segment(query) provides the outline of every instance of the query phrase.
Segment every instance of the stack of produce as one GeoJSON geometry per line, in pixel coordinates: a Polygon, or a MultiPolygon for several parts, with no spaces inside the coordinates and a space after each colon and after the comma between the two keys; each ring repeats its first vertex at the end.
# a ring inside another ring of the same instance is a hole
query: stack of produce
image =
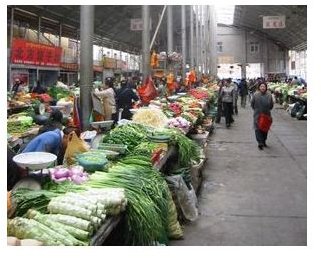
{"type": "Polygon", "coordinates": [[[202,88],[198,88],[196,89],[191,89],[189,92],[189,94],[193,96],[195,98],[200,100],[204,100],[209,99],[210,96],[209,95],[207,90],[202,88]]]}
{"type": "Polygon", "coordinates": [[[7,121],[7,130],[9,134],[14,135],[18,135],[27,131],[33,126],[33,118],[29,116],[24,113],[20,113],[20,114],[11,115],[7,121]]]}
{"type": "Polygon", "coordinates": [[[62,182],[68,180],[73,182],[76,184],[80,184],[88,180],[88,174],[83,170],[85,169],[81,166],[72,166],[68,168],[66,167],[60,166],[56,166],[58,167],[50,168],[49,170],[51,179],[55,182],[57,183],[62,182]]]}
{"type": "Polygon", "coordinates": [[[164,127],[166,126],[167,122],[167,118],[165,114],[159,109],[153,108],[141,108],[137,110],[137,111],[133,116],[132,120],[136,123],[155,128],[164,127]]]}
{"type": "Polygon", "coordinates": [[[179,165],[182,167],[186,167],[190,165],[192,160],[200,161],[198,160],[200,160],[199,153],[200,155],[199,148],[199,147],[196,142],[190,139],[179,131],[180,130],[174,129],[159,129],[158,132],[171,137],[171,141],[178,145],[178,157],[179,165]]]}
{"type": "Polygon", "coordinates": [[[126,145],[129,152],[131,152],[138,144],[147,139],[147,131],[146,127],[138,124],[128,124],[126,125],[118,126],[106,134],[103,139],[103,143],[117,144],[121,144],[126,145]]]}
{"type": "Polygon", "coordinates": [[[177,215],[174,210],[169,208],[172,206],[169,189],[167,183],[157,170],[152,169],[152,165],[150,159],[143,156],[129,156],[119,162],[110,168],[108,173],[102,172],[96,172],[91,175],[91,180],[85,183],[88,187],[96,188],[115,187],[124,188],[128,200],[126,222],[126,244],[133,245],[152,245],[156,242],[167,243],[169,237],[174,237],[178,238],[182,237],[182,231],[177,220],[177,215]]]}
{"type": "Polygon", "coordinates": [[[169,119],[168,124],[168,128],[176,128],[180,130],[185,134],[188,132],[191,126],[191,122],[182,117],[177,117],[175,118],[169,119]]]}
{"type": "Polygon", "coordinates": [[[51,214],[45,214],[30,208],[25,214],[24,218],[18,217],[8,221],[8,236],[13,236],[22,239],[34,239],[40,241],[45,245],[88,245],[90,238],[93,234],[103,223],[107,216],[116,215],[125,210],[127,204],[124,189],[114,188],[96,189],[85,191],[83,187],[82,192],[75,193],[71,192],[52,198],[47,206],[47,210],[51,214]]]}
{"type": "Polygon", "coordinates": [[[168,106],[168,108],[176,115],[174,116],[178,116],[182,113],[183,109],[181,105],[179,103],[175,102],[176,103],[170,103],[168,106]]]}

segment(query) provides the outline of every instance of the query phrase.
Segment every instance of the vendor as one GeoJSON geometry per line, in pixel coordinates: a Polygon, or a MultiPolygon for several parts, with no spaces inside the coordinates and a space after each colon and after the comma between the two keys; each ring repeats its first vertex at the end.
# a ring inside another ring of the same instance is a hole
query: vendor
{"type": "Polygon", "coordinates": [[[53,110],[51,113],[49,118],[45,125],[44,125],[39,129],[38,134],[39,135],[48,131],[52,131],[56,129],[62,130],[63,126],[63,115],[61,111],[57,110],[53,110]]]}
{"type": "Polygon", "coordinates": [[[70,127],[66,127],[63,131],[59,129],[56,129],[52,131],[48,131],[41,134],[37,136],[29,142],[22,152],[22,153],[31,152],[48,152],[57,155],[57,159],[58,165],[62,164],[64,155],[67,146],[69,134],[73,131],[75,131],[75,128],[70,127]]]}
{"type": "Polygon", "coordinates": [[[11,91],[13,94],[14,97],[18,92],[22,92],[23,90],[23,83],[19,80],[21,79],[16,78],[18,79],[15,79],[15,83],[12,88],[11,91]]]}
{"type": "Polygon", "coordinates": [[[32,90],[32,93],[42,94],[46,93],[46,89],[45,88],[41,86],[39,79],[37,82],[36,88],[35,86],[32,90]]]}
{"type": "Polygon", "coordinates": [[[131,119],[132,115],[132,114],[130,111],[131,107],[132,109],[133,101],[138,101],[139,99],[135,92],[128,86],[127,82],[124,77],[121,81],[121,88],[117,91],[116,95],[117,99],[117,105],[118,109],[123,109],[121,117],[125,119],[131,119]]]}
{"type": "Polygon", "coordinates": [[[104,107],[104,119],[107,120],[112,120],[116,122],[117,118],[116,102],[115,98],[116,94],[114,88],[113,80],[110,76],[105,79],[105,85],[104,87],[100,92],[97,88],[95,91],[95,95],[101,98],[102,98],[104,107]]]}
{"type": "Polygon", "coordinates": [[[23,174],[23,170],[20,168],[18,166],[13,160],[13,158],[16,154],[8,145],[7,148],[7,191],[10,191],[17,182],[22,178],[23,174]]]}

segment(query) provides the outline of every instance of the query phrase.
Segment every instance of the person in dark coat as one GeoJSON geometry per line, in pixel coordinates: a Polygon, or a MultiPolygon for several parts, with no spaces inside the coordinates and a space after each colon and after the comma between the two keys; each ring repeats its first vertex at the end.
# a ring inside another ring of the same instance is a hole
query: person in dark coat
{"type": "Polygon", "coordinates": [[[57,110],[53,110],[51,113],[49,118],[45,125],[44,125],[39,129],[38,134],[39,135],[43,133],[48,131],[52,131],[56,129],[58,129],[62,130],[63,124],[63,115],[61,111],[57,110]]]}
{"type": "Polygon", "coordinates": [[[215,120],[215,123],[220,123],[223,110],[222,103],[222,98],[221,93],[224,82],[224,80],[220,80],[222,81],[218,82],[219,89],[218,93],[217,108],[217,112],[215,120]]]}
{"type": "Polygon", "coordinates": [[[32,89],[32,93],[42,94],[46,93],[46,89],[45,88],[41,86],[40,82],[38,79],[36,87],[32,89]]]}
{"type": "Polygon", "coordinates": [[[123,109],[121,117],[123,119],[128,119],[128,120],[132,118],[132,114],[130,111],[134,102],[139,100],[139,98],[130,86],[128,85],[126,80],[124,79],[122,80],[121,81],[121,87],[116,93],[116,97],[117,109],[123,109]]]}
{"type": "Polygon", "coordinates": [[[258,118],[260,113],[264,113],[270,116],[271,116],[271,111],[273,107],[273,99],[271,93],[267,92],[267,85],[265,82],[261,82],[259,86],[259,90],[255,93],[251,101],[251,106],[254,111],[253,118],[255,132],[257,143],[258,141],[258,148],[262,151],[263,147],[267,147],[266,142],[268,133],[262,132],[258,127],[258,118]]]}
{"type": "Polygon", "coordinates": [[[241,97],[241,107],[245,108],[246,104],[246,101],[248,93],[248,88],[246,80],[243,77],[240,83],[239,92],[239,93],[241,97]]]}

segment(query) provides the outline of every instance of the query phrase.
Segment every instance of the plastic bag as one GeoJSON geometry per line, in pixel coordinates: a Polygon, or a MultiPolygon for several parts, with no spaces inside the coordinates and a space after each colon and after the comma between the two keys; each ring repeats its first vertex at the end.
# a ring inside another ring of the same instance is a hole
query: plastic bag
{"type": "Polygon", "coordinates": [[[150,75],[147,79],[146,77],[144,84],[141,87],[137,88],[137,91],[143,104],[147,104],[156,97],[158,96],[157,91],[150,75]]]}
{"type": "Polygon", "coordinates": [[[197,201],[197,197],[194,190],[192,186],[191,185],[191,190],[189,190],[181,175],[177,175],[173,176],[170,176],[166,177],[166,181],[169,183],[169,187],[174,191],[177,197],[177,200],[180,207],[185,218],[186,219],[190,221],[194,221],[197,219],[198,215],[197,201]]]}
{"type": "Polygon", "coordinates": [[[258,127],[261,131],[266,132],[268,132],[272,123],[272,117],[264,113],[260,113],[258,119],[258,127]]]}
{"type": "Polygon", "coordinates": [[[64,159],[64,164],[67,164],[68,166],[72,165],[76,163],[76,155],[80,153],[86,152],[90,149],[89,148],[85,142],[79,138],[75,132],[71,132],[68,137],[68,144],[65,152],[64,159]]]}

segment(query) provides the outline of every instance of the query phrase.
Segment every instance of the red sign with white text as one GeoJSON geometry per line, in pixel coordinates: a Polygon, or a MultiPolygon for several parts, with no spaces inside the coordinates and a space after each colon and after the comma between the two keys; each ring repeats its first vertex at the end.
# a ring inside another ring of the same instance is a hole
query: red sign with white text
{"type": "Polygon", "coordinates": [[[15,64],[22,64],[43,66],[60,67],[62,48],[58,47],[55,47],[47,45],[35,43],[21,39],[15,38],[12,43],[11,54],[11,62],[15,64]]]}

